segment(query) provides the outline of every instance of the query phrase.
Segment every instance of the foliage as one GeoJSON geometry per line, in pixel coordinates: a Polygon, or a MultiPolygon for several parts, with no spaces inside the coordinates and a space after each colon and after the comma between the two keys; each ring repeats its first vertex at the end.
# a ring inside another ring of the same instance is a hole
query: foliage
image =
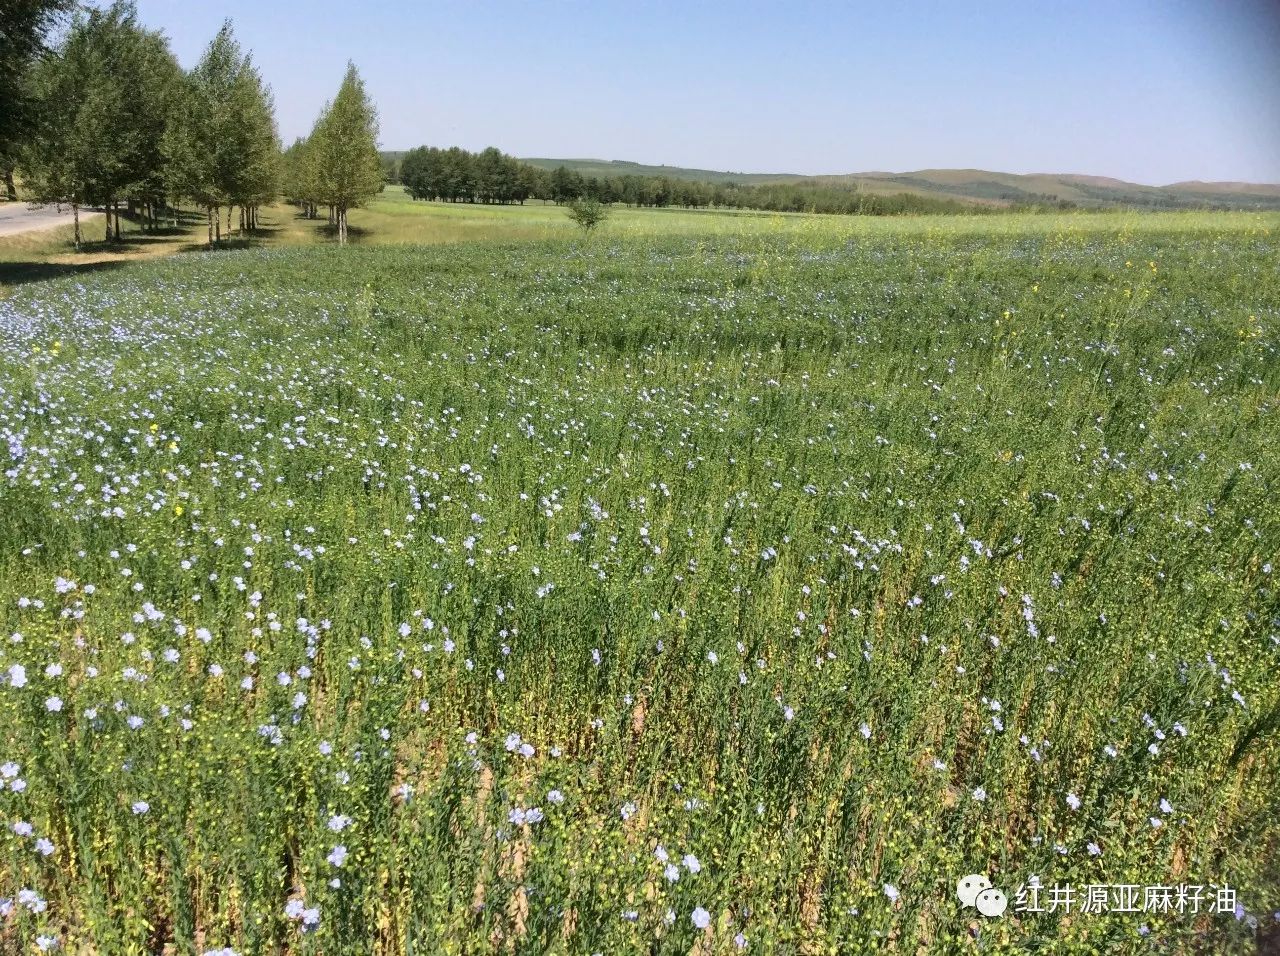
{"type": "MultiPolygon", "coordinates": [[[[1275,555],[1280,552],[1276,234],[1273,222],[1248,218],[832,220],[688,215],[689,223],[739,223],[739,233],[440,247],[270,250],[180,258],[26,288],[0,305],[0,433],[8,463],[0,487],[0,586],[7,639],[0,648],[6,947],[25,952],[45,933],[71,951],[151,952],[195,940],[241,952],[734,952],[737,933],[751,952],[1250,952],[1250,922],[1280,909],[1275,555]],[[1227,883],[1238,888],[1243,914],[1032,914],[980,923],[956,904],[954,880],[985,871],[1010,892],[1021,883],[1227,883]]],[[[443,210],[491,220],[518,210],[443,210]]]]}
{"type": "Polygon", "coordinates": [[[165,147],[170,163],[170,186],[175,194],[188,197],[207,210],[210,221],[210,242],[214,237],[216,211],[224,206],[254,207],[272,199],[278,190],[279,144],[271,95],[249,55],[243,53],[227,21],[186,78],[185,87],[173,111],[165,147]]]}
{"type": "Polygon", "coordinates": [[[566,207],[566,211],[569,218],[585,232],[590,232],[608,217],[608,208],[599,201],[590,197],[571,200],[566,207]]]}
{"type": "Polygon", "coordinates": [[[22,148],[37,124],[39,108],[30,86],[31,71],[35,63],[47,53],[46,43],[49,33],[75,5],[73,0],[7,0],[0,24],[0,108],[0,170],[9,176],[22,148]]]}
{"type": "Polygon", "coordinates": [[[343,82],[333,103],[325,108],[310,137],[308,150],[314,170],[317,198],[335,208],[339,243],[345,243],[347,238],[347,213],[349,209],[363,205],[383,188],[383,173],[377,150],[377,115],[354,64],[349,62],[343,82]]]}
{"type": "Polygon", "coordinates": [[[161,34],[146,31],[138,23],[132,2],[117,2],[105,10],[94,9],[78,17],[57,53],[38,62],[32,83],[41,118],[23,159],[30,196],[38,202],[109,205],[123,198],[150,199],[163,192],[163,158],[160,147],[170,103],[181,73],[161,34]]]}
{"type": "Polygon", "coordinates": [[[530,167],[490,146],[477,155],[460,148],[439,149],[432,147],[419,147],[406,153],[400,163],[400,178],[409,194],[416,199],[494,203],[523,202],[533,194],[536,187],[529,178],[530,167]]]}
{"type": "MultiPolygon", "coordinates": [[[[953,199],[928,197],[911,194],[873,195],[862,193],[852,184],[833,182],[798,182],[747,184],[732,182],[702,182],[675,177],[626,174],[615,176],[587,176],[561,165],[549,171],[511,157],[490,146],[478,155],[455,146],[445,149],[424,146],[409,150],[399,160],[399,178],[414,199],[477,203],[522,203],[531,197],[566,204],[578,199],[591,199],[603,204],[624,203],[637,207],[664,207],[750,209],[769,211],[870,215],[886,215],[958,212],[985,213],[1000,211],[998,207],[978,206],[953,199]]],[[[384,161],[394,163],[393,154],[383,154],[384,161]]]]}

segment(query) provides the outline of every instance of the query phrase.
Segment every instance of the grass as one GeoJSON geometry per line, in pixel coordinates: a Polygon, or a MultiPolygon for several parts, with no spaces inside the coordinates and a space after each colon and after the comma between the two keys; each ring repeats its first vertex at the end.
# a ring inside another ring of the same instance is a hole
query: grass
{"type": "Polygon", "coordinates": [[[8,450],[0,513],[0,772],[6,829],[0,837],[0,950],[25,951],[43,934],[73,952],[385,953],[598,952],[1248,952],[1280,906],[1280,691],[1276,580],[1280,283],[1274,215],[870,220],[621,212],[586,242],[552,208],[460,209],[386,198],[369,210],[367,242],[309,248],[311,223],[282,224],[268,247],[157,258],[16,289],[0,306],[0,430],[8,450]],[[956,879],[983,872],[1011,896],[1023,884],[1230,884],[1244,912],[976,915],[955,901],[956,879]],[[452,245],[375,244],[398,234],[452,245]]]}
{"type": "MultiPolygon", "coordinates": [[[[1011,235],[1057,233],[1079,234],[1230,229],[1274,229],[1280,217],[1271,213],[1164,213],[1159,216],[1112,212],[986,217],[966,216],[882,217],[843,217],[719,210],[646,209],[614,207],[601,233],[610,237],[692,235],[789,234],[856,239],[898,235],[947,236],[957,234],[1011,235]]],[[[464,242],[569,239],[577,232],[561,206],[539,202],[507,206],[415,202],[399,186],[390,186],[367,207],[350,214],[351,240],[357,244],[450,244],[464,242]]],[[[71,226],[0,239],[0,297],[27,282],[114,269],[128,262],[206,250],[207,226],[198,214],[187,212],[178,229],[166,228],[155,234],[142,232],[139,223],[123,220],[122,243],[101,241],[102,220],[86,222],[83,234],[89,239],[81,253],[73,251],[71,226]]],[[[307,220],[292,206],[278,203],[263,210],[259,232],[244,237],[233,231],[222,247],[234,249],[334,244],[336,237],[324,218],[307,220]]]]}
{"type": "MultiPolygon", "coordinates": [[[[350,213],[351,240],[360,244],[449,243],[494,239],[517,240],[572,236],[575,229],[560,206],[538,203],[521,206],[489,206],[414,202],[400,187],[389,187],[367,207],[350,213]]],[[[0,293],[27,282],[83,272],[96,272],[139,260],[206,250],[208,226],[198,214],[187,212],[178,229],[166,228],[155,234],[144,232],[138,222],[122,220],[122,242],[102,241],[102,219],[84,223],[85,244],[79,254],[73,250],[71,226],[0,239],[0,293]]],[[[233,230],[222,248],[241,248],[333,244],[336,238],[326,219],[309,220],[300,216],[296,207],[278,203],[263,210],[260,230],[244,236],[233,230]]],[[[765,223],[776,220],[751,213],[661,210],[615,210],[615,230],[619,233],[682,232],[733,229],[746,217],[765,223]]]]}

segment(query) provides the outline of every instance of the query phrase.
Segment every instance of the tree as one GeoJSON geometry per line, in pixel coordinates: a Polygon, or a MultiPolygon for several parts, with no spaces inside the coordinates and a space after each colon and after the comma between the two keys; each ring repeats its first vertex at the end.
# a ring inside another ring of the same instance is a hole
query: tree
{"type": "Polygon", "coordinates": [[[231,207],[239,205],[251,229],[255,220],[257,206],[275,196],[279,171],[279,144],[270,92],[248,56],[242,54],[229,22],[225,23],[187,79],[173,114],[164,149],[171,165],[170,186],[177,193],[188,197],[207,211],[209,245],[222,238],[221,208],[227,206],[227,227],[230,231],[231,207]]]}
{"type": "Polygon", "coordinates": [[[495,147],[486,148],[474,158],[476,189],[480,202],[492,203],[498,200],[502,194],[504,173],[502,153],[495,147]]]}
{"type": "MultiPolygon", "coordinates": [[[[167,164],[163,149],[164,139],[176,99],[181,93],[183,73],[161,33],[144,30],[137,22],[135,6],[131,1],[115,3],[107,16],[116,15],[114,44],[116,55],[111,82],[124,84],[124,116],[116,118],[117,125],[113,144],[119,158],[119,176],[110,186],[108,201],[127,200],[132,208],[138,205],[149,225],[154,225],[157,208],[167,200],[167,164]]],[[[120,239],[118,209],[115,213],[115,238],[120,239]]]]}
{"type": "Polygon", "coordinates": [[[36,202],[71,204],[76,222],[76,246],[80,243],[78,219],[81,204],[102,205],[107,211],[107,238],[120,238],[118,203],[121,199],[148,193],[162,177],[163,156],[161,149],[168,104],[180,72],[161,35],[144,30],[138,23],[133,3],[119,0],[106,10],[93,10],[77,19],[55,55],[40,60],[30,82],[40,117],[22,164],[36,202]]]}
{"type": "Polygon", "coordinates": [[[401,168],[402,160],[391,154],[380,155],[380,161],[382,166],[383,180],[385,184],[400,184],[402,180],[401,168]]]}
{"type": "Polygon", "coordinates": [[[426,147],[418,147],[408,151],[402,158],[399,168],[399,178],[412,199],[430,199],[435,198],[431,181],[432,150],[426,147]]]}
{"type": "Polygon", "coordinates": [[[518,190],[516,198],[523,204],[526,198],[546,199],[550,197],[549,176],[542,170],[528,164],[520,163],[518,177],[518,190]]]}
{"type": "Polygon", "coordinates": [[[271,201],[279,191],[280,171],[280,144],[274,114],[274,107],[270,91],[251,62],[251,58],[247,57],[237,77],[232,103],[232,116],[242,137],[242,162],[229,199],[241,208],[242,225],[252,230],[257,228],[257,211],[260,205],[271,201]]]}
{"type": "Polygon", "coordinates": [[[558,167],[551,173],[550,182],[552,197],[558,203],[563,203],[580,197],[583,192],[583,182],[581,174],[567,169],[563,165],[558,167]]]}
{"type": "Polygon", "coordinates": [[[463,200],[474,203],[476,190],[476,172],[474,155],[458,147],[451,147],[440,154],[440,171],[441,193],[443,197],[455,202],[463,200]]]}
{"type": "Polygon", "coordinates": [[[311,140],[299,137],[281,156],[281,181],[285,196],[291,202],[298,204],[301,208],[304,216],[309,219],[316,219],[316,205],[319,201],[320,192],[319,181],[311,140]]]}
{"type": "Polygon", "coordinates": [[[347,217],[349,209],[361,205],[380,192],[383,186],[382,169],[377,148],[377,115],[354,64],[349,62],[345,76],[336,98],[323,112],[311,135],[321,198],[333,208],[339,244],[345,244],[348,236],[347,217]]]}
{"type": "Polygon", "coordinates": [[[585,233],[589,233],[608,217],[609,211],[607,207],[596,199],[591,197],[571,200],[566,207],[569,218],[582,228],[585,233]]]}
{"type": "Polygon", "coordinates": [[[17,197],[13,174],[20,157],[21,150],[37,129],[40,111],[32,82],[32,70],[47,51],[45,39],[65,15],[75,7],[75,0],[6,0],[4,12],[0,16],[0,140],[0,171],[3,175],[7,198],[14,201],[17,197]]]}

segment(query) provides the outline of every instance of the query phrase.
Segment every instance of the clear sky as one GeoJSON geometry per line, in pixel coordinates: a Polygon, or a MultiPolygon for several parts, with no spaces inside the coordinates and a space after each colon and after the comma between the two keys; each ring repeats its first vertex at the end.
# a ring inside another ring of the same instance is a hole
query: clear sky
{"type": "Polygon", "coordinates": [[[228,16],[274,91],[284,142],[308,131],[321,105],[335,94],[348,58],[356,62],[380,111],[382,147],[495,145],[516,156],[599,158],[739,171],[820,173],[964,166],[1012,172],[1075,172],[1159,185],[1186,179],[1280,182],[1280,0],[966,0],[962,2],[700,2],[491,0],[137,0],[142,21],[167,33],[182,64],[189,67],[228,16]]]}

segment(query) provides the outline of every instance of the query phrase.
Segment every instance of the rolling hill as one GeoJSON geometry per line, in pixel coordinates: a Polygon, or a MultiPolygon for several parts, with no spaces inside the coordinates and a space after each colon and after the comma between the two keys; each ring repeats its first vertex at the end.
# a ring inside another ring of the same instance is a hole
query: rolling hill
{"type": "Polygon", "coordinates": [[[562,165],[585,176],[612,177],[628,175],[665,177],[699,182],[752,184],[770,182],[794,181],[810,178],[799,174],[779,173],[744,173],[648,164],[617,160],[529,158],[521,157],[521,161],[543,169],[552,170],[562,165]]]}
{"type": "Polygon", "coordinates": [[[1028,203],[1070,203],[1084,208],[1137,207],[1157,209],[1214,208],[1280,210],[1280,185],[1231,182],[1183,182],[1162,186],[1149,186],[1107,177],[1072,174],[1014,174],[975,169],[930,169],[899,173],[879,171],[815,177],[784,173],[745,173],[595,159],[522,158],[524,162],[548,170],[563,165],[586,176],[657,176],[706,182],[751,184],[806,181],[833,184],[852,184],[860,190],[877,195],[908,193],[993,205],[1028,203]]]}

